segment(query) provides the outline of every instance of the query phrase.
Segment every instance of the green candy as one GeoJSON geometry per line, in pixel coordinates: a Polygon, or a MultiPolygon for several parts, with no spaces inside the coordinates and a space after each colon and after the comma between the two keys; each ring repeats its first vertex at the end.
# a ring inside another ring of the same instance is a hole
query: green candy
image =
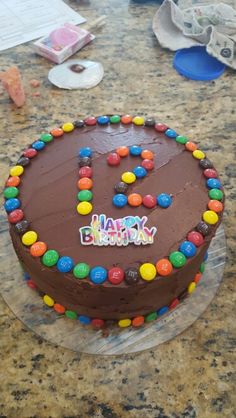
{"type": "Polygon", "coordinates": [[[188,142],[188,138],[184,136],[183,136],[180,135],[176,137],[176,142],[183,144],[186,144],[188,142]]]}
{"type": "Polygon", "coordinates": [[[78,194],[77,196],[79,201],[91,201],[93,197],[93,193],[89,190],[81,190],[78,194]]]}
{"type": "Polygon", "coordinates": [[[54,266],[57,262],[59,258],[59,254],[58,253],[56,250],[49,250],[45,252],[42,258],[42,262],[45,266],[50,267],[54,266]]]}
{"type": "Polygon", "coordinates": [[[42,141],[45,143],[51,142],[53,140],[53,136],[51,134],[47,133],[43,134],[41,134],[40,139],[42,141]]]}
{"type": "Polygon", "coordinates": [[[71,319],[76,319],[77,317],[77,313],[73,311],[67,310],[65,312],[65,316],[71,319]]]}
{"type": "Polygon", "coordinates": [[[110,117],[110,123],[116,124],[114,123],[119,123],[121,119],[119,115],[114,115],[110,117]]]}
{"type": "Polygon", "coordinates": [[[18,197],[19,191],[16,187],[12,186],[13,187],[8,187],[4,189],[4,197],[7,199],[11,198],[15,198],[17,195],[18,197]]]}
{"type": "Polygon", "coordinates": [[[88,276],[90,269],[90,267],[85,263],[79,263],[74,267],[73,272],[74,276],[79,279],[82,279],[88,276]]]}
{"type": "Polygon", "coordinates": [[[157,314],[156,312],[152,312],[145,316],[145,322],[149,322],[153,321],[157,319],[157,314]]]}
{"type": "Polygon", "coordinates": [[[179,268],[185,265],[186,261],[186,258],[184,254],[178,251],[177,251],[170,253],[169,258],[171,263],[175,268],[179,268]]]}
{"type": "Polygon", "coordinates": [[[205,269],[205,264],[206,263],[202,262],[199,269],[200,272],[203,273],[205,269]]]}
{"type": "Polygon", "coordinates": [[[223,192],[221,190],[217,189],[211,189],[208,193],[209,197],[214,200],[222,200],[223,198],[223,192]]]}

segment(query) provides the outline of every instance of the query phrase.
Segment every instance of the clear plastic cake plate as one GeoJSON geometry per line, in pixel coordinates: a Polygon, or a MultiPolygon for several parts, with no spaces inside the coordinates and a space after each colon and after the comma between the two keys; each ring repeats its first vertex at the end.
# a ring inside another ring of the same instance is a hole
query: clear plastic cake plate
{"type": "Polygon", "coordinates": [[[205,310],[212,300],[222,280],[226,254],[226,243],[224,230],[221,224],[209,248],[209,255],[203,276],[196,288],[195,292],[185,299],[173,310],[168,312],[157,320],[136,329],[131,327],[124,329],[112,326],[105,335],[103,330],[94,331],[91,326],[83,326],[77,321],[59,315],[53,310],[44,305],[42,299],[37,292],[29,288],[23,278],[22,270],[11,243],[5,214],[1,211],[0,218],[1,222],[0,226],[1,238],[0,251],[1,273],[0,290],[3,298],[15,315],[29,328],[46,340],[59,346],[73,350],[77,352],[101,355],[117,355],[133,353],[153,348],[173,338],[191,326],[205,310]]]}

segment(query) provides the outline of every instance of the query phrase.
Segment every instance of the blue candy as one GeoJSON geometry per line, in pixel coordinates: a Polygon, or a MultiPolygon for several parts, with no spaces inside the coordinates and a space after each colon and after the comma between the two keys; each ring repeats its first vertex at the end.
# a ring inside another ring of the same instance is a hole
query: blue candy
{"type": "Polygon", "coordinates": [[[30,275],[26,272],[25,271],[23,275],[24,279],[25,281],[26,279],[26,281],[30,279],[30,275]]]}
{"type": "Polygon", "coordinates": [[[114,194],[113,200],[112,198],[113,204],[117,207],[121,208],[123,207],[127,204],[128,200],[127,196],[126,196],[123,194],[116,194],[115,196],[114,194]]]}
{"type": "Polygon", "coordinates": [[[4,205],[4,209],[5,207],[6,212],[10,212],[20,207],[21,203],[19,199],[15,198],[11,198],[7,200],[6,201],[4,205]]]}
{"type": "Polygon", "coordinates": [[[142,148],[140,146],[134,145],[129,148],[130,152],[131,155],[133,156],[137,156],[141,155],[142,151],[142,148]]]}
{"type": "Polygon", "coordinates": [[[137,178],[144,178],[147,174],[147,172],[145,168],[141,166],[138,166],[134,168],[133,171],[133,172],[137,178]]]}
{"type": "Polygon", "coordinates": [[[39,151],[45,148],[46,144],[46,143],[40,140],[36,141],[31,145],[32,148],[38,151],[39,151]]]}
{"type": "Polygon", "coordinates": [[[89,276],[91,281],[96,284],[100,284],[104,282],[107,278],[107,270],[104,268],[100,266],[96,266],[90,270],[90,272],[89,276]]]}
{"type": "Polygon", "coordinates": [[[90,324],[91,320],[92,319],[87,316],[83,315],[79,315],[78,318],[78,319],[82,324],[86,325],[90,324]]]}
{"type": "Polygon", "coordinates": [[[170,138],[176,138],[178,136],[177,132],[169,128],[165,131],[165,135],[169,137],[170,138]]]}
{"type": "Polygon", "coordinates": [[[74,263],[71,257],[65,256],[61,256],[63,257],[60,257],[57,263],[57,269],[61,272],[66,273],[70,271],[71,271],[74,266],[74,263]]]}
{"type": "Polygon", "coordinates": [[[101,125],[105,125],[108,124],[109,120],[109,117],[107,116],[99,116],[97,119],[97,123],[101,125]]]}
{"type": "Polygon", "coordinates": [[[163,208],[168,208],[172,203],[172,199],[170,195],[165,193],[161,193],[161,194],[157,196],[157,204],[163,208]]]}
{"type": "Polygon", "coordinates": [[[91,157],[92,155],[92,151],[90,147],[84,147],[80,149],[79,153],[79,157],[91,157]]]}
{"type": "Polygon", "coordinates": [[[157,311],[158,312],[156,313],[160,316],[166,313],[169,309],[167,306],[165,306],[161,308],[157,311]]]}
{"type": "Polygon", "coordinates": [[[189,241],[186,241],[182,242],[179,248],[179,252],[180,250],[185,256],[189,258],[189,257],[193,257],[196,253],[197,250],[195,245],[191,242],[189,241]]]}
{"type": "Polygon", "coordinates": [[[220,189],[221,187],[221,182],[217,179],[213,178],[209,178],[206,183],[208,188],[213,189],[213,188],[216,189],[220,189]]]}
{"type": "Polygon", "coordinates": [[[207,250],[204,256],[203,261],[206,261],[208,258],[208,252],[207,250]]]}

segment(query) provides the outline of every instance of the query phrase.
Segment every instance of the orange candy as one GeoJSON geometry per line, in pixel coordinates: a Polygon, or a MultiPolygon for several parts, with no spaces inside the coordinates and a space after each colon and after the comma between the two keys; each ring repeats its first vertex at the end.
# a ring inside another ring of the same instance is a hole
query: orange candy
{"type": "Polygon", "coordinates": [[[16,187],[20,184],[20,180],[21,181],[19,176],[12,176],[11,178],[10,176],[6,182],[6,186],[9,187],[16,187]]]}
{"type": "Polygon", "coordinates": [[[89,178],[88,177],[84,177],[80,179],[77,183],[78,189],[83,190],[87,190],[91,189],[93,185],[93,181],[89,178]]]}
{"type": "Polygon", "coordinates": [[[170,274],[171,273],[173,269],[172,265],[168,259],[163,259],[165,258],[161,259],[156,263],[156,269],[158,274],[162,276],[166,276],[170,274]]]}
{"type": "Polygon", "coordinates": [[[60,128],[56,128],[52,129],[50,133],[52,133],[50,134],[54,136],[52,137],[59,137],[63,135],[64,133],[64,131],[60,128]]]}
{"type": "Polygon", "coordinates": [[[133,118],[132,117],[131,115],[123,115],[121,118],[121,122],[124,124],[129,124],[131,123],[133,118]]]}
{"type": "Polygon", "coordinates": [[[39,241],[38,241],[33,244],[32,244],[30,248],[30,252],[33,257],[39,257],[43,255],[46,251],[47,250],[47,246],[46,243],[39,241]]]}
{"type": "Polygon", "coordinates": [[[142,316],[137,316],[139,317],[135,317],[132,321],[132,326],[137,327],[142,326],[144,322],[144,317],[142,316]]]}
{"type": "Polygon", "coordinates": [[[222,212],[223,208],[223,205],[220,201],[216,200],[210,200],[208,203],[208,208],[213,211],[217,213],[222,212]]]}
{"type": "Polygon", "coordinates": [[[65,307],[57,303],[55,303],[53,307],[55,311],[59,314],[64,314],[65,312],[65,307]]]}
{"type": "Polygon", "coordinates": [[[193,151],[197,150],[197,145],[194,143],[190,141],[189,141],[185,144],[185,148],[189,151],[193,152],[193,151]]]}
{"type": "Polygon", "coordinates": [[[129,154],[129,150],[128,147],[124,146],[122,146],[116,149],[116,153],[121,157],[125,157],[129,154]]]}
{"type": "Polygon", "coordinates": [[[143,150],[141,154],[141,157],[144,159],[152,160],[154,157],[154,155],[152,151],[148,150],[143,150]]]}
{"type": "Polygon", "coordinates": [[[142,197],[141,195],[136,193],[133,193],[128,196],[128,202],[130,206],[132,206],[136,207],[141,205],[142,203],[142,197]]]}
{"type": "Polygon", "coordinates": [[[200,272],[196,274],[194,278],[194,282],[197,284],[200,280],[202,275],[200,272]]]}

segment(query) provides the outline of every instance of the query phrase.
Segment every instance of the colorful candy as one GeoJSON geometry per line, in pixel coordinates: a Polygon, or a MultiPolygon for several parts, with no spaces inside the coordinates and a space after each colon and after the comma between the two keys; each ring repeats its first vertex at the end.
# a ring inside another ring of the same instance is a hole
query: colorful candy
{"type": "Polygon", "coordinates": [[[142,148],[140,146],[134,145],[129,148],[130,155],[134,156],[138,156],[141,155],[142,151],[142,148]]]}
{"type": "Polygon", "coordinates": [[[213,211],[217,213],[219,213],[223,211],[223,205],[220,201],[216,200],[210,200],[208,203],[208,208],[213,211]]]}
{"type": "Polygon", "coordinates": [[[4,205],[4,209],[5,207],[6,212],[8,212],[8,213],[13,211],[14,210],[19,208],[21,204],[20,200],[16,198],[11,198],[7,200],[6,201],[4,205]]]}
{"type": "Polygon", "coordinates": [[[132,116],[130,115],[123,115],[121,118],[121,122],[124,124],[130,124],[132,121],[132,116]]]}
{"type": "Polygon", "coordinates": [[[107,116],[99,116],[97,119],[97,123],[100,125],[105,125],[109,123],[109,117],[107,116]]]}
{"type": "Polygon", "coordinates": [[[131,320],[129,319],[122,319],[118,321],[118,326],[122,328],[125,328],[130,326],[131,324],[131,320]]]}
{"type": "Polygon", "coordinates": [[[186,142],[185,146],[186,150],[191,151],[189,152],[193,152],[197,150],[197,146],[194,142],[190,141],[189,141],[187,142],[186,142]]]}
{"type": "Polygon", "coordinates": [[[144,119],[143,117],[139,116],[135,116],[132,120],[133,123],[138,126],[144,125],[145,120],[144,119]]]}
{"type": "Polygon", "coordinates": [[[189,241],[195,245],[197,247],[201,246],[204,242],[204,238],[202,234],[199,232],[196,231],[192,231],[188,233],[187,237],[188,241],[189,241]]]}
{"type": "Polygon", "coordinates": [[[57,264],[57,262],[59,259],[59,255],[57,251],[55,250],[47,250],[44,254],[42,258],[42,262],[45,266],[50,267],[51,267],[57,264]]]}
{"type": "Polygon", "coordinates": [[[74,130],[74,126],[73,123],[69,122],[67,122],[63,124],[62,127],[63,131],[67,133],[68,133],[74,130]]]}
{"type": "Polygon", "coordinates": [[[11,176],[13,177],[9,177],[6,182],[6,186],[9,187],[16,187],[20,184],[21,180],[19,176],[11,176]]]}
{"type": "Polygon", "coordinates": [[[114,188],[114,189],[117,194],[122,193],[120,194],[124,194],[126,193],[128,189],[128,185],[127,184],[123,182],[120,182],[116,184],[114,188]]]}
{"type": "Polygon", "coordinates": [[[204,222],[202,221],[200,221],[197,225],[196,227],[197,231],[205,237],[206,236],[210,233],[210,226],[204,222]]]}
{"type": "Polygon", "coordinates": [[[178,135],[175,130],[169,128],[165,131],[165,135],[169,137],[170,138],[176,138],[178,135]]]}
{"type": "Polygon", "coordinates": [[[31,159],[35,157],[38,153],[36,149],[32,148],[28,148],[30,149],[26,149],[23,153],[24,156],[31,159]]]}
{"type": "Polygon", "coordinates": [[[41,133],[40,140],[43,141],[45,143],[51,142],[53,140],[53,136],[49,133],[43,133],[42,135],[41,133]]]}
{"type": "Polygon", "coordinates": [[[24,168],[22,166],[18,165],[15,166],[10,169],[10,175],[13,176],[21,176],[23,174],[24,170],[24,168]]]}
{"type": "Polygon", "coordinates": [[[65,273],[67,273],[71,271],[74,266],[74,263],[71,257],[66,256],[62,256],[58,261],[57,264],[57,268],[60,272],[65,273]]]}
{"type": "Polygon", "coordinates": [[[77,206],[77,212],[81,215],[88,215],[93,209],[93,207],[91,203],[86,201],[84,201],[80,202],[77,206]]]}
{"type": "Polygon", "coordinates": [[[118,166],[120,163],[120,155],[114,152],[108,155],[107,160],[108,165],[113,166],[118,166]]]}
{"type": "Polygon", "coordinates": [[[120,284],[124,279],[125,274],[123,270],[121,268],[117,267],[114,267],[108,271],[108,281],[113,284],[116,285],[120,284]]]}
{"type": "Polygon", "coordinates": [[[157,196],[157,203],[160,207],[164,208],[168,208],[172,203],[172,199],[170,195],[166,193],[161,193],[161,194],[157,196]]]}
{"type": "Polygon", "coordinates": [[[170,275],[173,269],[171,262],[167,259],[163,258],[164,259],[160,259],[156,264],[156,268],[157,272],[160,276],[166,276],[170,275]]]}
{"type": "Polygon", "coordinates": [[[54,303],[54,300],[48,295],[44,295],[43,298],[43,302],[49,307],[53,307],[54,303]]]}
{"type": "Polygon", "coordinates": [[[150,209],[156,206],[156,197],[151,195],[145,195],[143,198],[142,202],[144,206],[150,209]]]}
{"type": "Polygon", "coordinates": [[[16,187],[12,186],[5,188],[3,193],[5,198],[8,199],[17,197],[19,193],[19,191],[16,187]]]}
{"type": "Polygon", "coordinates": [[[30,246],[36,242],[38,237],[37,233],[34,231],[27,231],[22,237],[21,239],[23,244],[26,246],[30,246]]]}
{"type": "Polygon", "coordinates": [[[89,190],[88,190],[84,189],[86,190],[81,190],[78,194],[77,196],[79,201],[91,201],[93,197],[93,193],[89,190]]]}
{"type": "Polygon", "coordinates": [[[141,205],[142,203],[142,196],[140,194],[136,193],[133,193],[128,196],[128,202],[130,206],[137,207],[141,205]]]}
{"type": "Polygon", "coordinates": [[[24,234],[27,230],[28,229],[30,224],[29,223],[27,220],[23,220],[21,221],[16,223],[14,226],[15,231],[20,235],[24,234]]]}
{"type": "Polygon", "coordinates": [[[145,149],[146,150],[142,150],[141,155],[142,158],[145,159],[152,160],[154,159],[154,155],[152,151],[145,149]]]}
{"type": "Polygon", "coordinates": [[[219,219],[219,218],[216,212],[212,211],[213,210],[208,210],[203,213],[203,220],[207,223],[211,225],[213,225],[217,223],[219,219]]]}
{"type": "Polygon", "coordinates": [[[156,276],[156,269],[154,265],[150,263],[145,263],[141,265],[139,271],[142,279],[148,281],[149,281],[153,280],[156,276]]]}
{"type": "Polygon", "coordinates": [[[210,198],[210,199],[215,200],[222,200],[223,198],[223,192],[221,190],[217,189],[211,189],[208,193],[208,194],[210,198]]]}
{"type": "Polygon", "coordinates": [[[91,269],[90,272],[89,276],[91,281],[95,284],[100,284],[104,282],[107,278],[107,270],[104,268],[100,266],[96,266],[91,269]]]}
{"type": "Polygon", "coordinates": [[[87,126],[92,126],[96,125],[97,121],[95,117],[91,116],[89,117],[87,117],[84,121],[87,126]]]}
{"type": "Polygon", "coordinates": [[[114,196],[112,200],[113,204],[117,207],[120,208],[124,207],[127,203],[128,202],[128,198],[123,194],[120,193],[115,195],[114,196]]]}
{"type": "Polygon", "coordinates": [[[47,248],[47,246],[45,242],[40,241],[36,241],[35,243],[31,245],[30,250],[31,255],[34,257],[40,257],[46,252],[47,248]]]}
{"type": "Polygon", "coordinates": [[[176,251],[170,253],[169,258],[170,261],[174,268],[179,268],[183,267],[186,263],[186,259],[185,255],[182,252],[176,251]]]}
{"type": "Polygon", "coordinates": [[[79,263],[74,267],[73,272],[74,276],[79,279],[83,279],[89,275],[90,269],[89,265],[85,263],[79,263]]]}
{"type": "Polygon", "coordinates": [[[56,138],[61,137],[64,133],[63,129],[59,128],[53,128],[50,132],[52,136],[56,138]]]}
{"type": "Polygon", "coordinates": [[[17,160],[17,165],[24,167],[25,167],[30,164],[30,159],[26,157],[22,156],[17,160]]]}
{"type": "Polygon", "coordinates": [[[136,178],[140,179],[145,177],[147,175],[147,171],[144,167],[140,166],[135,167],[133,170],[134,175],[135,173],[136,178]]]}
{"type": "Polygon", "coordinates": [[[116,153],[121,157],[125,157],[129,155],[129,148],[125,146],[120,146],[122,147],[118,147],[116,150],[116,153]]]}
{"type": "Polygon", "coordinates": [[[132,267],[125,270],[125,280],[128,285],[132,285],[136,284],[139,280],[140,279],[140,275],[138,269],[132,267]]]}
{"type": "Polygon", "coordinates": [[[194,149],[192,156],[193,154],[193,157],[199,160],[203,159],[204,157],[205,159],[205,155],[204,152],[198,149],[196,149],[195,151],[194,149]]]}
{"type": "Polygon", "coordinates": [[[135,174],[131,172],[126,172],[122,174],[121,179],[124,182],[128,184],[131,184],[135,182],[136,178],[135,174]]]}
{"type": "Polygon", "coordinates": [[[144,168],[148,171],[151,171],[154,167],[154,161],[149,159],[144,159],[141,164],[143,168],[144,168]]]}
{"type": "Polygon", "coordinates": [[[19,222],[23,219],[24,215],[23,211],[20,209],[16,209],[12,211],[8,214],[8,220],[10,223],[15,224],[19,222]]]}
{"type": "Polygon", "coordinates": [[[223,186],[221,186],[221,182],[218,179],[214,178],[209,178],[206,183],[208,188],[213,189],[219,189],[223,186]]]}
{"type": "Polygon", "coordinates": [[[77,183],[78,189],[83,190],[90,190],[93,186],[93,182],[90,178],[84,177],[80,179],[79,179],[77,183]]]}
{"type": "Polygon", "coordinates": [[[190,241],[185,241],[180,244],[179,251],[183,253],[187,258],[193,257],[196,253],[196,246],[190,241]]]}
{"type": "Polygon", "coordinates": [[[35,141],[34,143],[32,143],[31,147],[36,150],[39,151],[40,151],[45,148],[46,144],[42,141],[40,140],[35,141]]]}
{"type": "Polygon", "coordinates": [[[120,122],[121,118],[119,115],[114,115],[110,116],[110,123],[112,124],[116,124],[120,122]]]}
{"type": "Polygon", "coordinates": [[[84,147],[80,149],[79,153],[79,157],[91,157],[92,155],[92,151],[90,147],[84,147]]]}

